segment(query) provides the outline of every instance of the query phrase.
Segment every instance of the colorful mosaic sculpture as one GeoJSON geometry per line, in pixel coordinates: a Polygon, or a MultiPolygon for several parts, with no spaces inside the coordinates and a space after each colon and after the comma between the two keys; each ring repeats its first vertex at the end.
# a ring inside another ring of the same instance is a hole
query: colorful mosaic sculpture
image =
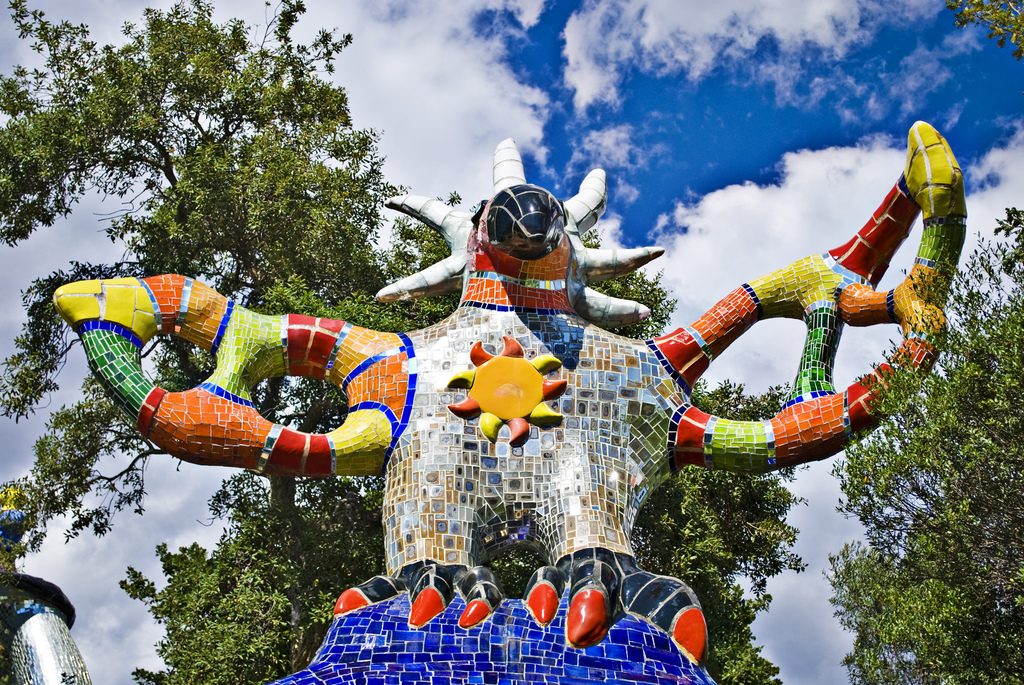
{"type": "Polygon", "coordinates": [[[830,456],[840,450],[855,432],[872,426],[872,395],[890,367],[887,362],[840,393],[832,385],[833,362],[842,327],[898,322],[905,337],[891,362],[926,367],[935,360],[934,338],[943,328],[942,304],[964,240],[966,215],[961,172],[947,143],[930,125],[918,122],[910,131],[905,171],[863,228],[847,243],[738,286],[691,325],[645,342],[617,336],[601,328],[640,321],[650,313],[640,304],[604,296],[588,286],[636,269],[663,253],[659,248],[587,249],[580,235],[595,224],[605,205],[605,175],[599,169],[587,175],[578,194],[563,203],[526,181],[519,154],[511,140],[498,145],[493,173],[495,195],[472,214],[425,197],[403,195],[387,204],[441,232],[452,256],[379,292],[383,301],[461,290],[461,303],[449,319],[409,334],[377,332],[345,322],[299,315],[267,316],[249,311],[190,278],[175,275],[77,282],[56,292],[56,307],[81,336],[92,367],[144,435],[167,452],[190,462],[239,466],[268,474],[316,476],[386,474],[385,519],[387,572],[341,594],[335,612],[344,616],[409,592],[408,624],[417,629],[443,614],[458,593],[459,629],[478,632],[504,599],[487,562],[509,544],[531,544],[551,561],[528,582],[525,608],[539,626],[557,625],[571,648],[598,645],[618,619],[629,613],[661,631],[697,666],[704,660],[708,636],[698,600],[684,582],[644,571],[634,561],[629,537],[639,509],[653,489],[685,465],[759,473],[830,456]],[[737,421],[707,414],[690,402],[690,390],[709,364],[755,322],[767,317],[803,318],[809,330],[791,398],[770,421],[737,421]],[[343,425],[326,434],[307,434],[265,420],[252,405],[250,387],[265,378],[283,375],[315,377],[337,384],[349,400],[349,413],[343,425]],[[144,377],[139,349],[158,333],[180,336],[216,355],[216,371],[202,385],[184,392],[166,392],[144,377]],[[884,293],[874,289],[921,211],[925,231],[912,273],[895,289],[884,293]]]}

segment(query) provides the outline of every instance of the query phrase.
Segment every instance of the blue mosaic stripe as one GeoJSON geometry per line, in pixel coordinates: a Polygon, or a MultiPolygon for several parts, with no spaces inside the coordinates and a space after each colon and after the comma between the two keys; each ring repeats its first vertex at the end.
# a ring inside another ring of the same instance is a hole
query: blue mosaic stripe
{"type": "Polygon", "coordinates": [[[710,469],[714,468],[713,459],[713,455],[711,451],[713,442],[715,428],[719,420],[719,417],[711,415],[706,425],[703,440],[705,459],[705,468],[710,469]]]}
{"type": "Polygon", "coordinates": [[[81,336],[91,331],[100,330],[110,331],[124,338],[141,350],[142,346],[142,342],[138,336],[130,329],[116,322],[100,320],[90,320],[82,323],[77,330],[78,335],[81,336]]]}
{"type": "Polygon", "coordinates": [[[905,176],[902,173],[898,180],[897,186],[900,192],[906,197],[912,201],[914,201],[909,190],[909,188],[906,182],[905,176]]]}
{"type": "Polygon", "coordinates": [[[922,265],[931,268],[937,268],[937,263],[936,261],[918,256],[919,257],[915,257],[914,264],[917,265],[922,265]]]}
{"type": "Polygon", "coordinates": [[[163,319],[158,301],[148,284],[142,279],[137,279],[142,288],[145,290],[152,305],[158,332],[163,332],[163,319]]]}
{"type": "Polygon", "coordinates": [[[758,320],[763,316],[763,307],[760,300],[755,291],[748,283],[743,283],[741,286],[755,303],[758,320]]]}
{"type": "Polygon", "coordinates": [[[403,352],[403,347],[398,347],[389,349],[369,357],[360,362],[345,378],[342,382],[341,387],[342,391],[346,391],[348,385],[360,375],[365,372],[374,365],[383,360],[397,355],[403,352]]]}
{"type": "Polygon", "coordinates": [[[671,472],[674,473],[678,471],[676,464],[676,443],[678,435],[678,428],[684,414],[692,405],[687,403],[679,407],[674,411],[670,420],[668,438],[667,455],[668,465],[671,472]]]}
{"type": "Polygon", "coordinates": [[[343,391],[352,380],[381,360],[400,354],[406,354],[408,371],[406,395],[400,417],[395,416],[394,412],[385,404],[375,401],[363,401],[349,407],[349,412],[368,409],[375,409],[383,413],[391,425],[392,439],[385,453],[382,468],[382,474],[408,425],[416,392],[418,376],[414,345],[408,335],[399,332],[398,336],[402,342],[401,346],[386,351],[365,360],[352,371],[342,383],[343,391]]]}
{"type": "Polygon", "coordinates": [[[785,409],[803,402],[822,397],[836,394],[835,392],[829,391],[812,391],[812,392],[800,395],[792,399],[783,405],[783,409],[785,409]]]}
{"type": "Polygon", "coordinates": [[[849,440],[852,436],[852,430],[849,409],[849,396],[848,392],[843,392],[843,416],[844,436],[849,440]]]}
{"type": "Polygon", "coordinates": [[[558,308],[538,308],[510,305],[501,305],[468,300],[462,302],[461,305],[473,307],[500,312],[529,313],[533,313],[545,315],[552,315],[565,314],[566,310],[558,308]]]}
{"type": "Polygon", "coordinates": [[[213,383],[207,381],[202,383],[196,387],[219,397],[240,405],[252,408],[256,407],[252,401],[251,401],[236,395],[213,383]]]}
{"type": "Polygon", "coordinates": [[[837,303],[833,300],[820,300],[811,303],[805,307],[804,312],[805,316],[809,316],[820,309],[836,309],[837,303]]]}
{"type": "Polygon", "coordinates": [[[398,333],[403,343],[402,350],[406,354],[408,362],[408,382],[406,396],[398,428],[393,431],[392,440],[386,453],[382,467],[382,474],[384,473],[392,453],[398,445],[400,438],[408,426],[417,386],[418,372],[414,346],[410,338],[405,333],[398,333]]]}
{"type": "Polygon", "coordinates": [[[851,284],[855,283],[865,285],[870,285],[869,279],[849,269],[841,264],[829,253],[825,251],[821,256],[827,267],[834,273],[842,277],[843,281],[839,287],[841,289],[851,284]]]}
{"type": "Polygon", "coordinates": [[[218,330],[211,346],[210,352],[212,355],[216,355],[230,321],[234,307],[234,300],[228,300],[225,313],[221,320],[218,330]]]}
{"type": "Polygon", "coordinates": [[[887,313],[891,321],[898,324],[895,311],[895,302],[894,289],[887,291],[886,298],[886,307],[887,313]]]}
{"type": "MultiPolygon", "coordinates": [[[[330,354],[325,369],[330,370],[333,366],[336,358],[344,341],[352,329],[352,324],[345,322],[339,332],[334,345],[330,354]]],[[[284,344],[287,348],[287,339],[284,344]]]]}
{"type": "Polygon", "coordinates": [[[665,370],[680,387],[689,399],[692,391],[690,387],[681,375],[671,364],[657,345],[653,340],[647,340],[646,343],[648,347],[655,355],[659,362],[665,370]]]}
{"type": "Polygon", "coordinates": [[[557,291],[564,290],[566,286],[566,280],[553,280],[525,279],[517,278],[496,272],[488,271],[474,271],[469,274],[469,278],[476,278],[484,280],[492,280],[507,284],[520,285],[518,286],[551,291],[557,291]]]}
{"type": "Polygon", "coordinates": [[[966,225],[966,217],[957,215],[949,215],[945,216],[933,216],[923,220],[923,227],[928,228],[935,226],[952,226],[958,228],[964,228],[966,225]]]}
{"type": "Polygon", "coordinates": [[[263,447],[259,456],[256,470],[260,473],[264,472],[271,457],[277,441],[285,427],[280,424],[274,424],[268,433],[263,447]]]}
{"type": "Polygon", "coordinates": [[[348,408],[349,413],[366,410],[375,410],[379,411],[385,415],[392,427],[393,434],[401,424],[400,419],[396,417],[390,407],[383,403],[376,401],[367,400],[356,404],[348,408]]]}
{"type": "Polygon", "coordinates": [[[709,362],[714,359],[714,354],[712,348],[695,328],[688,326],[682,327],[697,343],[702,352],[709,362]]]}
{"type": "Polygon", "coordinates": [[[767,448],[771,451],[771,456],[768,457],[768,465],[776,465],[776,440],[773,426],[771,420],[766,420],[761,422],[765,430],[765,435],[767,448]]]}

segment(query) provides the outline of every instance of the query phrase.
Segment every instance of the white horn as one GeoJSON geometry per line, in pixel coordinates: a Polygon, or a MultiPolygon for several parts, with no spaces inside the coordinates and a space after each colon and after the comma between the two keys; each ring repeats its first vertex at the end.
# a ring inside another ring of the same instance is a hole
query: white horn
{"type": "Polygon", "coordinates": [[[596,168],[588,174],[581,184],[579,192],[564,203],[565,209],[573,218],[581,234],[594,225],[606,207],[607,195],[607,187],[605,171],[596,168]]]}
{"type": "Polygon", "coordinates": [[[499,143],[494,154],[493,179],[493,189],[495,194],[509,187],[526,183],[524,168],[520,154],[513,138],[507,138],[499,143]]]}

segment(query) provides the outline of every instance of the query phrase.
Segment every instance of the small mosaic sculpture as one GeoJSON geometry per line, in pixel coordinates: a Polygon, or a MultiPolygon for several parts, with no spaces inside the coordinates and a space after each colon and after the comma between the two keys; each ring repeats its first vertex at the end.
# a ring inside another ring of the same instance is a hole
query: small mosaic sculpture
{"type": "Polygon", "coordinates": [[[585,178],[578,194],[564,202],[526,181],[519,153],[510,139],[498,145],[493,163],[494,196],[472,213],[453,209],[436,200],[412,195],[391,199],[387,205],[425,223],[446,238],[452,256],[379,292],[384,302],[461,290],[461,303],[448,320],[405,334],[372,331],[347,322],[299,315],[269,316],[252,312],[188,277],[175,275],[76,282],[56,291],[55,306],[81,337],[92,368],[144,435],[169,454],[194,463],[238,466],[267,474],[314,476],[385,474],[386,573],[341,594],[335,612],[343,616],[409,592],[409,625],[418,629],[443,613],[458,593],[459,629],[477,631],[505,599],[486,563],[509,544],[531,544],[551,561],[529,580],[524,604],[538,626],[561,625],[569,647],[595,646],[625,614],[650,622],[696,666],[706,658],[707,631],[698,600],[682,581],[645,571],[635,563],[629,537],[641,505],[657,486],[686,465],[758,473],[828,457],[841,450],[854,433],[872,426],[871,399],[890,368],[887,362],[839,393],[832,384],[833,362],[843,325],[900,324],[904,338],[891,363],[928,367],[935,358],[934,339],[944,325],[942,305],[964,241],[966,213],[961,172],[946,141],[927,123],[911,127],[905,171],[861,230],[847,243],[740,285],[690,325],[651,340],[630,340],[602,329],[643,320],[650,312],[638,303],[606,296],[588,287],[639,268],[662,253],[661,248],[589,249],[580,240],[605,208],[605,173],[596,169],[585,178]],[[691,389],[712,360],[758,320],[773,317],[802,318],[809,329],[791,397],[770,421],[738,421],[706,414],[690,402],[691,389]],[[253,406],[249,388],[265,378],[283,375],[319,377],[337,385],[347,396],[350,410],[344,424],[327,434],[308,434],[265,420],[253,406]],[[140,366],[140,348],[157,334],[177,335],[215,354],[217,369],[203,384],[183,392],[169,392],[148,381],[140,366]],[[874,289],[921,212],[925,228],[915,264],[905,281],[887,293],[874,289]]]}
{"type": "MultiPolygon", "coordinates": [[[[0,650],[8,679],[2,681],[14,685],[91,685],[92,680],[70,631],[75,621],[75,609],[63,591],[51,582],[21,572],[4,572],[0,577],[0,650]]],[[[24,532],[25,514],[17,508],[22,502],[22,495],[15,488],[6,488],[0,492],[0,544],[9,549],[20,541],[24,532]]]]}

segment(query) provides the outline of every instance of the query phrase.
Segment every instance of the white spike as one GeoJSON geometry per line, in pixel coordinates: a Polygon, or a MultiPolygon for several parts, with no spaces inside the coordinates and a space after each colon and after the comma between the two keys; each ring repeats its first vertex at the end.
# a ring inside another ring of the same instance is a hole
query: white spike
{"type": "Polygon", "coordinates": [[[379,291],[375,296],[379,301],[388,302],[399,300],[408,300],[426,296],[442,294],[456,290],[460,287],[463,273],[467,260],[465,253],[460,253],[451,256],[424,269],[387,286],[379,291]]]}
{"type": "Polygon", "coordinates": [[[499,143],[494,154],[493,177],[493,188],[495,194],[509,187],[526,183],[525,173],[521,156],[513,139],[507,138],[499,143]]]}
{"type": "Polygon", "coordinates": [[[415,195],[404,195],[391,198],[386,201],[386,206],[390,208],[401,212],[421,221],[440,233],[453,251],[464,251],[472,225],[470,213],[453,209],[444,203],[434,198],[415,195]]]}
{"type": "Polygon", "coordinates": [[[664,253],[664,249],[656,246],[631,249],[586,249],[584,253],[584,268],[588,283],[597,283],[632,272],[660,256],[664,253]]]}
{"type": "Polygon", "coordinates": [[[581,184],[579,192],[564,203],[566,211],[574,219],[578,230],[581,234],[593,226],[604,211],[607,199],[607,186],[605,172],[601,169],[593,169],[585,178],[581,184]]]}
{"type": "Polygon", "coordinates": [[[645,306],[637,302],[611,297],[598,292],[590,288],[585,288],[574,304],[574,308],[582,316],[597,325],[604,327],[614,327],[636,323],[650,317],[651,311],[645,306]]]}

